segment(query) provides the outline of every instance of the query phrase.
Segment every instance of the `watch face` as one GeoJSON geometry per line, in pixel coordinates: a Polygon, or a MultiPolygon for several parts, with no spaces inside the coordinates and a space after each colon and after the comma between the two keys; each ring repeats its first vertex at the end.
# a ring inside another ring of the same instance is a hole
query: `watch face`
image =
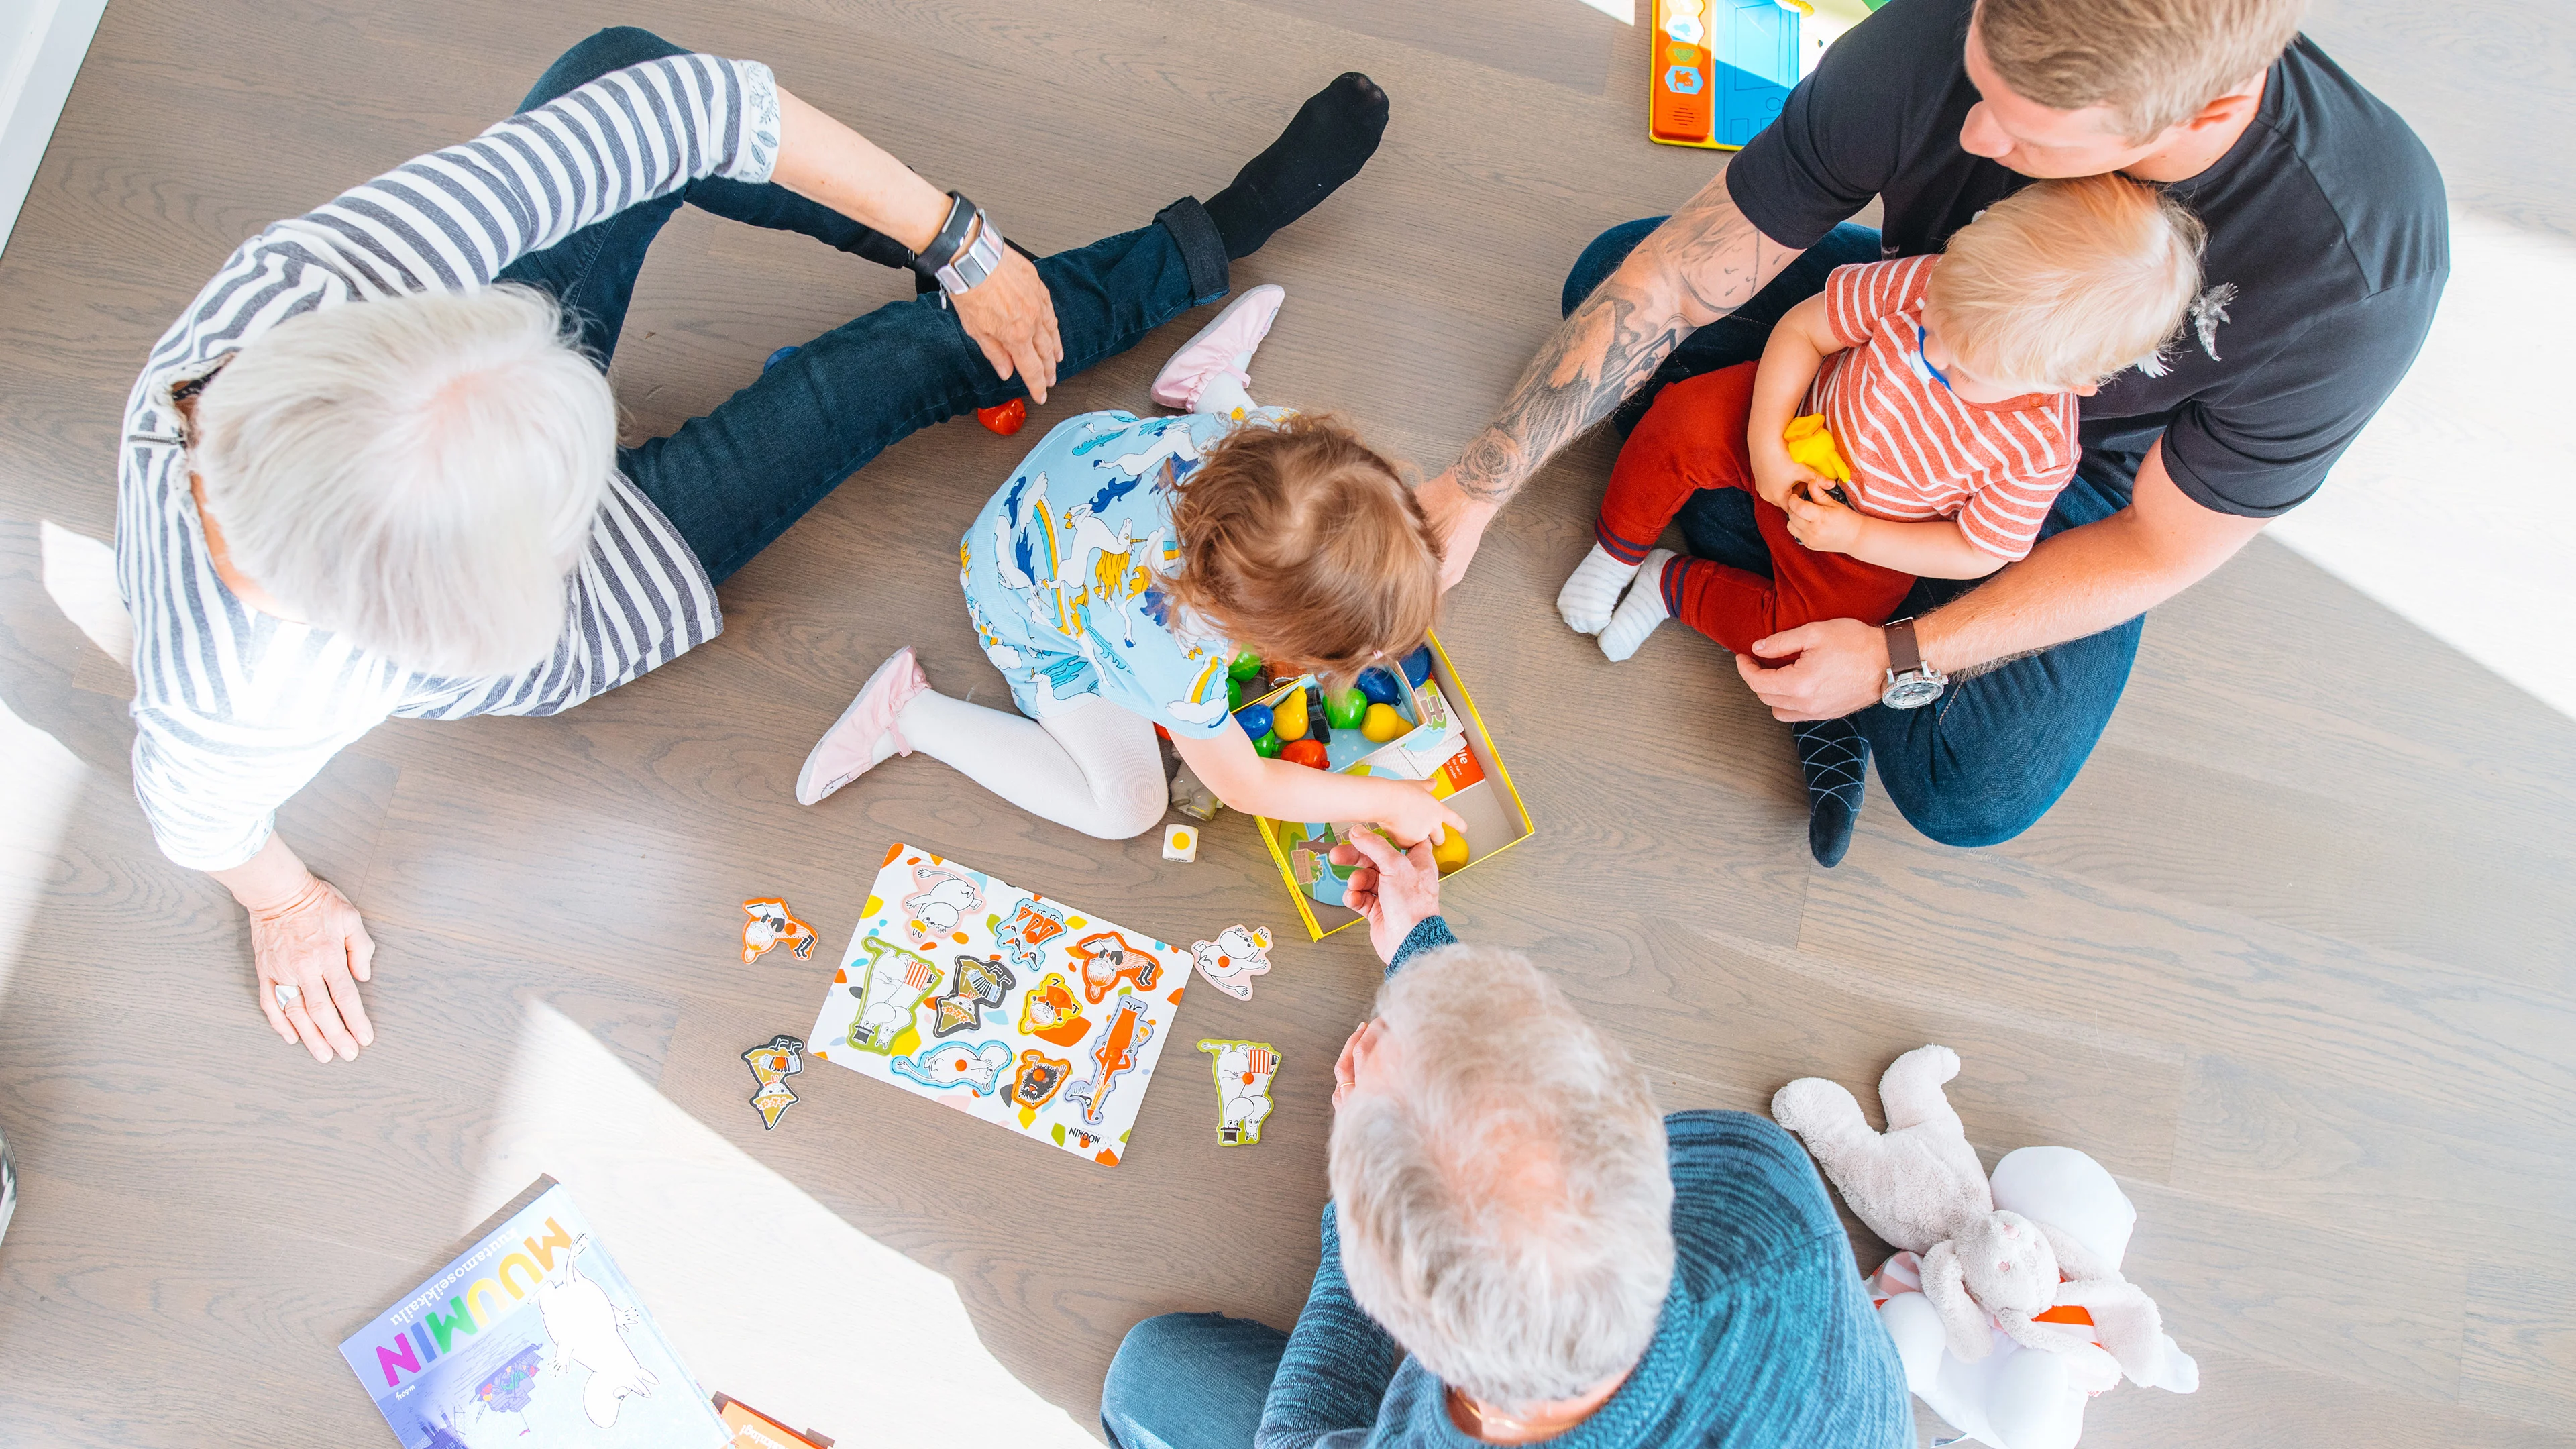
{"type": "Polygon", "coordinates": [[[1915,709],[1931,703],[1943,693],[1943,682],[1918,675],[1909,674],[1891,680],[1884,691],[1881,702],[1888,707],[1903,710],[1915,709]]]}

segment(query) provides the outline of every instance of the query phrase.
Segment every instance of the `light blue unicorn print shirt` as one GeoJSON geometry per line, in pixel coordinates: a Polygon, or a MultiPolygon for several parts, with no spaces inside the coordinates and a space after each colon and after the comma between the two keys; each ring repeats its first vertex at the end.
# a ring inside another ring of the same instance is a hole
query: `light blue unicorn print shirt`
{"type": "Polygon", "coordinates": [[[1227,669],[1233,645],[1182,614],[1160,588],[1182,562],[1172,519],[1175,487],[1199,467],[1201,456],[1237,426],[1261,425],[1289,415],[1284,409],[1260,409],[1243,422],[1200,413],[1142,420],[1121,410],[1072,417],[1049,431],[977,517],[961,543],[961,581],[973,621],[989,658],[1008,680],[1020,711],[1041,721],[1102,697],[1164,726],[1177,737],[1214,738],[1228,724],[1227,669]]]}

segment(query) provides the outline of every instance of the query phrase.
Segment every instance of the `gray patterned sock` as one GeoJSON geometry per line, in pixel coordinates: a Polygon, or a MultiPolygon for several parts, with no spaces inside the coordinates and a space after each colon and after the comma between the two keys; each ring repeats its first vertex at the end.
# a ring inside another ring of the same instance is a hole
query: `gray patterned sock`
{"type": "Polygon", "coordinates": [[[1848,718],[1795,723],[1792,729],[1810,801],[1809,844],[1815,860],[1829,869],[1845,857],[1864,800],[1870,745],[1848,718]]]}

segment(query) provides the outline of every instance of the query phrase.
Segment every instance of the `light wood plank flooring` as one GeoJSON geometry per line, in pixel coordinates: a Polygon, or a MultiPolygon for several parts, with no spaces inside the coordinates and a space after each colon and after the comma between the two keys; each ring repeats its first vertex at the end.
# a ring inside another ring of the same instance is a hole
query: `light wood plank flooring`
{"type": "MultiPolygon", "coordinates": [[[[1394,96],[1386,147],[1362,178],[1237,271],[1291,291],[1257,374],[1263,398],[1344,412],[1427,473],[1446,463],[1551,324],[1564,267],[1600,227],[1670,208],[1720,162],[1641,138],[1642,33],[1574,0],[1262,0],[737,0],[737,4],[116,0],[0,267],[0,695],[18,813],[1,838],[0,1113],[25,1178],[25,1203],[0,1252],[0,1443],[368,1445],[384,1433],[334,1347],[518,1183],[480,1187],[523,1013],[540,1004],[579,1024],[679,1109],[879,1243],[952,1280],[985,1347],[1018,1380],[1086,1423],[1118,1335],[1145,1313],[1193,1307],[1291,1321],[1314,1263],[1330,1058],[1376,979],[1360,940],[1285,944],[1251,1004],[1193,1000],[1187,1026],[1272,1039],[1288,1059],[1265,1145],[1220,1151],[1192,1064],[1176,1057],[1114,1172],[1014,1143],[824,1067],[776,1134],[759,1132],[738,1051],[813,1018],[813,974],[735,959],[740,897],[783,892],[837,947],[887,841],[904,838],[1184,941],[1236,920],[1290,924],[1275,875],[1239,819],[1184,867],[1029,821],[917,758],[810,812],[790,798],[800,756],[872,663],[908,639],[943,687],[999,697],[956,601],[950,542],[1023,445],[956,422],[887,452],[729,585],[721,640],[558,720],[389,725],[335,762],[283,815],[289,837],[364,907],[380,945],[373,1052],[325,1070],[279,1045],[250,1006],[244,922],[217,887],[160,859],[129,795],[124,678],[48,598],[44,524],[106,539],[120,406],[148,343],[239,239],[346,184],[501,117],[555,52],[601,23],[643,23],[692,46],[755,58],[1043,251],[1139,225],[1176,194],[1209,194],[1325,79],[1362,68],[1394,96]],[[1061,1250],[1143,1221],[1166,1247],[1087,1269],[1061,1250]]],[[[2563,1245],[2576,1225],[2576,727],[2269,541],[2153,616],[2129,698],[2065,802],[2023,839],[1978,853],[1929,845],[1878,798],[1844,867],[1812,869],[1786,740],[1709,644],[1670,630],[1617,670],[1553,614],[1612,453],[1598,438],[1572,449],[1491,536],[1443,631],[1539,821],[1540,837],[1451,887],[1460,932],[1534,952],[1654,1070],[1668,1107],[1759,1108],[1792,1075],[1867,1085],[1896,1052],[1937,1039],[1966,1058],[1953,1094],[1980,1148],[2078,1144],[2118,1172],[2143,1214],[2130,1264],[2204,1368],[2196,1398],[2125,1389],[2093,1406],[2088,1445],[2576,1444],[2576,1332],[2563,1245]]],[[[2425,8],[2337,0],[2315,31],[2436,146],[2463,205],[2569,232],[2566,18],[2547,0],[2425,8]]],[[[636,430],[662,430],[726,397],[769,352],[909,290],[908,281],[803,243],[683,214],[648,266],[615,376],[636,430]]],[[[1042,415],[1129,405],[1194,319],[1065,387],[1042,415]]],[[[803,1418],[859,1444],[868,1425],[803,1418]]]]}

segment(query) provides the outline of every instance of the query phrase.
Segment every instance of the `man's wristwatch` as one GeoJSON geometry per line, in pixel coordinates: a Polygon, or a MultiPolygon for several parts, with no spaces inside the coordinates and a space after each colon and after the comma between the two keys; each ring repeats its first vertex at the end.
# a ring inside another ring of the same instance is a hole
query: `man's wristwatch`
{"type": "Polygon", "coordinates": [[[1949,682],[1947,676],[1929,666],[1922,660],[1915,634],[1913,618],[1893,620],[1883,626],[1890,662],[1880,703],[1892,709],[1909,710],[1927,705],[1940,697],[1949,682]]]}
{"type": "Polygon", "coordinates": [[[927,248],[917,254],[913,266],[951,296],[965,292],[985,281],[1000,265],[1004,247],[1003,239],[980,208],[960,192],[949,191],[950,207],[939,231],[927,248]]]}

